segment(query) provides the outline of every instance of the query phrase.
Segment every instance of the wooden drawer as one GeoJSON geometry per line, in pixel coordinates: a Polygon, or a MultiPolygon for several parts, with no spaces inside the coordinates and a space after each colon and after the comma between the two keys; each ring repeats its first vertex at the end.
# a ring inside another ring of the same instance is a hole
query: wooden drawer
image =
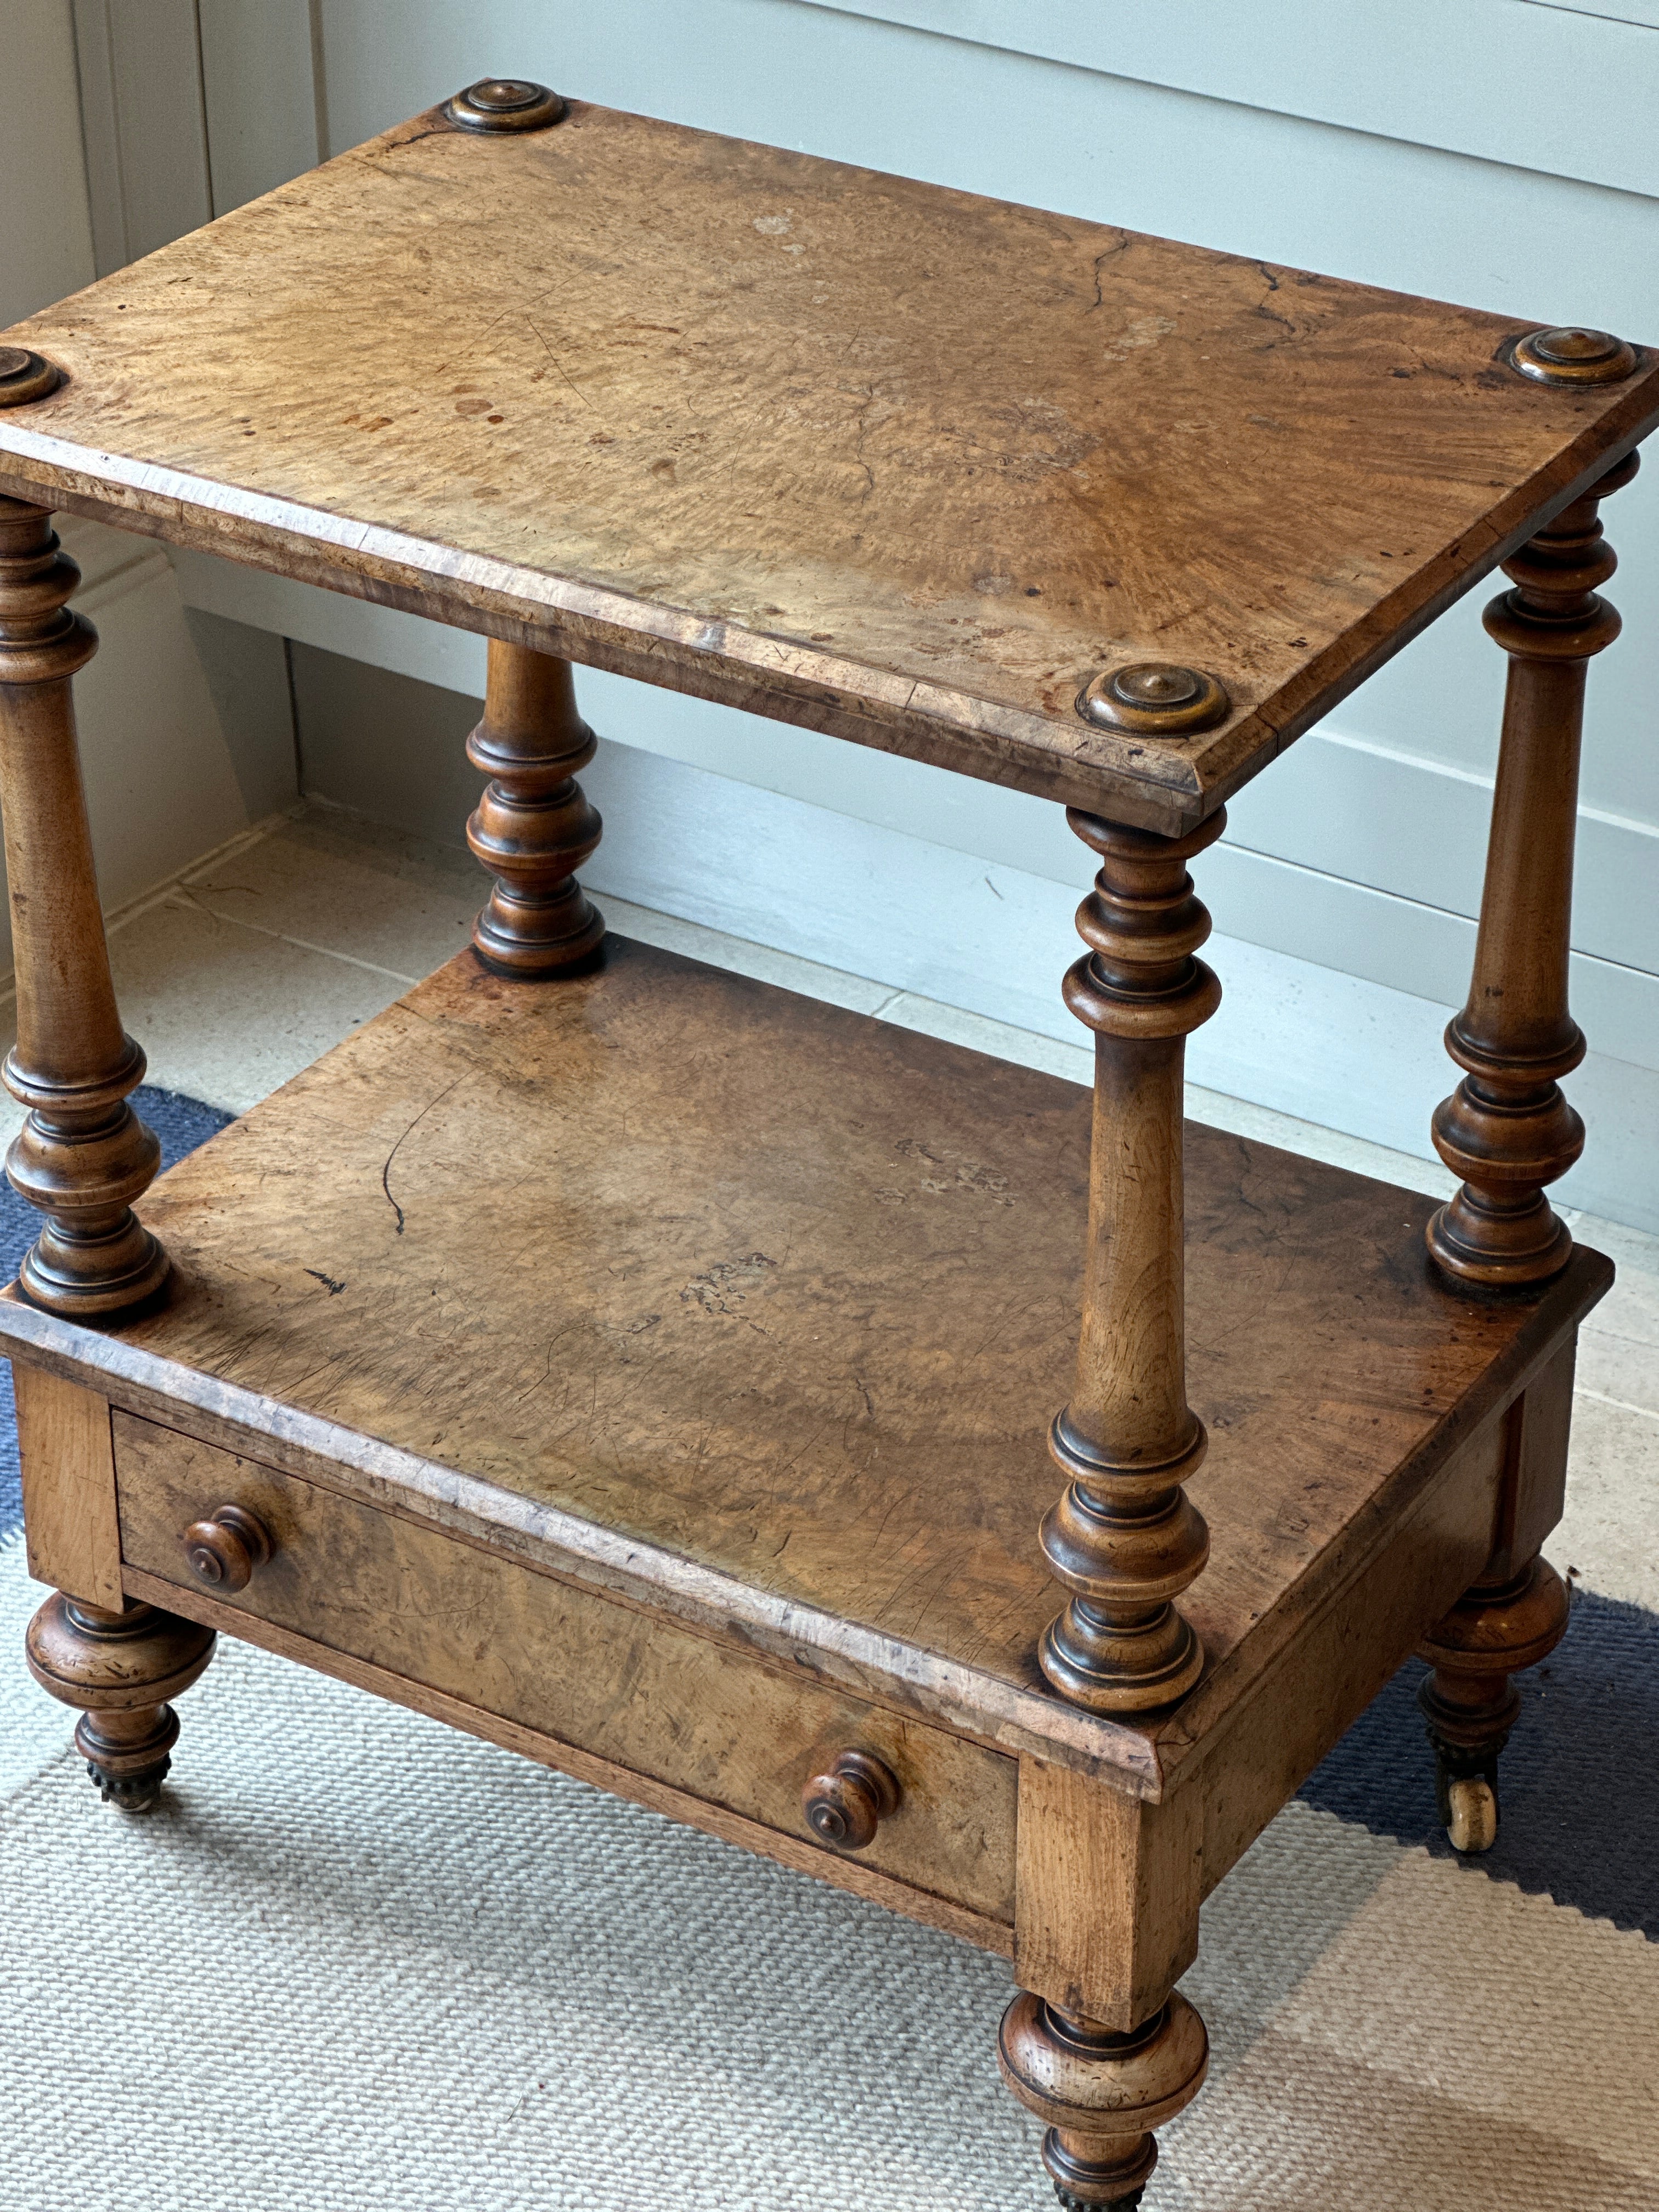
{"type": "Polygon", "coordinates": [[[885,1759],[901,1783],[902,1802],[856,1863],[1006,1926],[1012,1923],[1017,1762],[1003,1754],[859,1700],[472,1543],[117,1410],[112,1418],[123,1562],[200,1601],[204,1593],[186,1564],[182,1532],[228,1503],[252,1511],[270,1533],[276,1548],[244,1591],[214,1602],[549,1738],[550,1764],[563,1744],[795,1839],[817,1860],[834,1858],[812,1836],[801,1813],[801,1786],[842,1749],[862,1748],[885,1759]]]}

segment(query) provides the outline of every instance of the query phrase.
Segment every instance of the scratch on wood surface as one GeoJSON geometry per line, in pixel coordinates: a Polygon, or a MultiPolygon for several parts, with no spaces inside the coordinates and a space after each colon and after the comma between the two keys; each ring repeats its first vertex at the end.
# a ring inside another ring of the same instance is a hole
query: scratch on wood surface
{"type": "Polygon", "coordinates": [[[391,1168],[403,1144],[423,1119],[456,1088],[465,1077],[458,1076],[422,1109],[407,1126],[386,1157],[380,1178],[384,1193],[396,1216],[395,1233],[400,1237],[405,1232],[405,1217],[404,1210],[391,1192],[389,1180],[391,1168]]]}
{"type": "Polygon", "coordinates": [[[526,315],[525,319],[526,325],[542,345],[553,368],[580,402],[592,411],[599,412],[593,403],[572,378],[539,327],[526,315]]]}

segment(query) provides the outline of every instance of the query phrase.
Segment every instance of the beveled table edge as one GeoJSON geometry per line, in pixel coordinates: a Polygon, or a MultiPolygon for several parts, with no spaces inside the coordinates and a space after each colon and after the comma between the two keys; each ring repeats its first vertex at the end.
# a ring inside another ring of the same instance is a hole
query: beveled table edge
{"type": "Polygon", "coordinates": [[[94,1387],[137,1417],[177,1430],[186,1410],[202,1418],[201,1440],[317,1483],[319,1461],[342,1474],[341,1489],[377,1509],[395,1510],[655,1613],[663,1613],[799,1668],[804,1664],[859,1697],[910,1710],[998,1750],[1028,1753],[1107,1778],[1137,1796],[1156,1801],[1163,1789],[1158,1751],[1145,1732],[1066,1705],[1045,1691],[1029,1690],[840,1617],[752,1589],[736,1577],[316,1416],[48,1314],[24,1302],[14,1284],[0,1296],[0,1356],[21,1357],[70,1381],[94,1387]]]}
{"type": "Polygon", "coordinates": [[[472,631],[535,647],[618,674],[909,757],[1164,834],[1182,835],[1207,817],[1659,426],[1659,349],[1641,347],[1631,386],[1534,477],[1512,489],[1459,544],[1485,534],[1483,549],[1437,589],[1419,592],[1420,569],[1256,707],[1197,737],[1158,744],[984,699],[767,633],[574,577],[471,553],[266,494],[58,438],[0,412],[0,494],[70,512],[472,631]]]}
{"type": "MultiPolygon", "coordinates": [[[[1220,799],[1206,799],[1196,756],[1174,755],[1078,721],[1074,732],[1061,721],[801,645],[794,641],[544,570],[476,555],[273,496],[57,439],[0,416],[0,493],[422,616],[451,627],[507,639],[619,674],[1096,811],[1109,801],[1117,817],[1150,829],[1197,821],[1220,799]],[[1055,746],[1057,731],[1101,758],[1091,763],[1055,746]]],[[[1234,723],[1227,733],[1273,728],[1259,712],[1234,723]]]]}
{"type": "MultiPolygon", "coordinates": [[[[199,1419],[199,1439],[316,1484],[337,1472],[344,1493],[464,1538],[793,1667],[804,1666],[854,1694],[933,1720],[994,1749],[1031,1755],[1090,1774],[1150,1802],[1160,1802],[1224,1729],[1241,1687],[1270,1662],[1284,1639],[1284,1622],[1260,1649],[1228,1654],[1175,1711],[1127,1725],[835,1614],[754,1589],[738,1577],[517,1492],[33,1307],[12,1284],[0,1296],[0,1356],[15,1356],[101,1393],[141,1418],[177,1430],[185,1412],[199,1419]]],[[[1371,1496],[1343,1531],[1352,1555],[1320,1606],[1345,1603],[1399,1518],[1446,1470],[1458,1449],[1504,1407],[1613,1283],[1613,1264],[1591,1247],[1578,1246],[1568,1267],[1533,1304],[1530,1316],[1470,1392],[1371,1496]]]]}

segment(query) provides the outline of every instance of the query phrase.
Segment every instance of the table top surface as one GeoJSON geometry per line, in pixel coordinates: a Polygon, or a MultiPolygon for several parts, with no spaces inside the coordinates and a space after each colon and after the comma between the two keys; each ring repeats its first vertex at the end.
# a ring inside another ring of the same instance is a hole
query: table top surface
{"type": "Polygon", "coordinates": [[[1659,354],[1645,349],[1621,383],[1560,390],[1523,379],[1504,349],[1533,325],[1350,284],[574,102],[554,128],[509,137],[458,131],[434,111],[354,150],[4,334],[65,372],[55,393],[0,411],[0,490],[46,501],[1163,830],[1190,826],[1503,556],[1537,520],[1659,422],[1659,354]],[[1232,702],[1227,718],[1204,732],[1162,738],[1091,726],[1076,702],[1091,678],[1149,660],[1213,674],[1232,702]]]}
{"type": "Polygon", "coordinates": [[[1307,1616],[1334,1595],[1612,1272],[1588,1253],[1541,1299],[1486,1306],[1445,1288],[1422,1246],[1432,1200],[1196,1125],[1188,1129],[1188,1327],[1192,1402],[1210,1427],[1210,1455],[1188,1487],[1212,1528],[1212,1561],[1182,1601],[1210,1655],[1205,1684],[1151,1731],[1077,1711],[1048,1690],[1035,1652],[1060,1600],[1036,1541],[1039,1517],[1060,1491],[1045,1435],[1074,1377],[1093,1108],[1086,1089],[615,937],[598,975],[543,986],[503,981],[465,952],[157,1182],[141,1206],[175,1263],[161,1309],[111,1330],[83,1328],[0,1300],[0,1335],[68,1358],[75,1374],[142,1413],[308,1478],[337,1481],[800,1662],[1012,1746],[1116,1768],[1149,1787],[1233,1711],[1307,1616]]]}

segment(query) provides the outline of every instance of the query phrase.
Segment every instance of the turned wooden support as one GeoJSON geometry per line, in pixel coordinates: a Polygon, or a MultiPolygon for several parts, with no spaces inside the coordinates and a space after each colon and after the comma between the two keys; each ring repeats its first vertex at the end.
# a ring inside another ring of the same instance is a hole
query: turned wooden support
{"type": "Polygon", "coordinates": [[[1222,834],[1224,815],[1175,840],[1069,811],[1069,824],[1103,859],[1094,892],[1079,909],[1078,929],[1092,950],[1066,977],[1066,1004],[1096,1034],[1095,1109],[1083,1317],[1075,1391],[1051,1429],[1050,1449],[1069,1486],[1042,1524],[1041,1544],[1054,1574],[1073,1595],[1041,1644],[1042,1672],[1061,1693],[1096,1711],[1134,1711],[1173,1703],[1196,1681],[1204,1657],[1196,1635],[1172,1603],[1201,1571],[1209,1550],[1206,1527],[1181,1486],[1205,1456],[1206,1432],[1187,1403],[1185,1382],[1182,1142],[1184,1040],[1219,1004],[1218,979],[1194,955],[1211,929],[1184,864],[1222,834]]]}
{"type": "Polygon", "coordinates": [[[143,1053],[121,1030],[95,881],[74,720],[70,680],[96,649],[94,629],[66,607],[79,571],[60,550],[46,509],[0,497],[0,790],[16,975],[17,1038],[4,1066],[4,1083],[29,1114],[5,1161],[13,1186],[46,1217],[43,1231],[19,1270],[22,1288],[37,1304],[81,1320],[131,1308],[159,1288],[167,1274],[167,1255],[131,1211],[160,1167],[159,1143],[125,1102],[145,1073],[143,1053]]]}
{"type": "Polygon", "coordinates": [[[1000,2069],[1014,2095],[1047,2124],[1041,2155],[1065,2212],[1134,2212],[1158,2159],[1154,2130],[1180,2112],[1198,2093],[1207,2070],[1208,2039],[1201,2017],[1182,1996],[1174,1992],[1148,2020],[1129,2033],[1117,2033],[1026,1991],[1018,1994],[1004,2015],[999,2039],[1000,2069]]]}
{"type": "Polygon", "coordinates": [[[1419,1688],[1419,1701],[1436,1756],[1438,1813],[1451,1843],[1462,1853],[1482,1853],[1496,1840],[1498,1818],[1498,1762],[1520,1711],[1520,1697],[1510,1675],[1542,1662],[1560,1643],[1569,1622],[1566,1585],[1548,1562],[1537,1556],[1506,1582],[1477,1583],[1425,1638],[1418,1651],[1434,1668],[1419,1688]]]}
{"type": "Polygon", "coordinates": [[[1632,453],[1504,564],[1515,586],[1486,608],[1485,627],[1510,659],[1474,969],[1468,1002],[1446,1030],[1447,1052],[1467,1073],[1432,1119],[1435,1146],[1464,1187],[1431,1221],[1426,1234],[1432,1258],[1456,1280],[1483,1290],[1534,1285],[1557,1275],[1571,1255],[1571,1237],[1548,1203],[1545,1188],[1571,1168],[1583,1147],[1583,1127],[1558,1082],[1583,1060],[1585,1041],[1568,1010],[1568,969],[1574,844],[1583,701],[1588,660],[1618,636],[1620,619],[1594,588],[1611,577],[1617,563],[1597,518],[1597,501],[1629,482],[1638,465],[1632,453]]]}
{"type": "Polygon", "coordinates": [[[467,740],[468,758],[492,778],[466,828],[472,853],[497,878],[473,929],[473,945],[490,967],[520,978],[546,977],[572,971],[592,961],[605,935],[604,918],[582,893],[574,872],[595,850],[601,836],[601,817],[584,796],[575,775],[595,756],[595,735],[577,714],[570,664],[550,654],[495,640],[489,641],[485,714],[467,740]]]}
{"type": "Polygon", "coordinates": [[[37,1611],[26,1634],[26,1656],[33,1676],[52,1696],[82,1711],[74,1741],[104,1799],[127,1811],[143,1812],[154,1806],[167,1772],[179,1725],[168,1701],[196,1682],[213,1656],[214,1631],[141,1602],[114,1613],[55,1594],[37,1611]]]}
{"type": "Polygon", "coordinates": [[[1496,1496],[1492,1551],[1477,1581],[1419,1644],[1418,1655],[1433,1668],[1419,1687],[1419,1700],[1436,1759],[1438,1813],[1454,1848],[1467,1854],[1485,1851],[1496,1841],[1499,1818],[1498,1762],[1522,1706],[1511,1676],[1547,1659],[1569,1626],[1569,1594],[1562,1578],[1539,1550],[1564,1510],[1572,1401],[1574,1346],[1569,1343],[1509,1408],[1504,1423],[1504,1460],[1496,1496]]]}

